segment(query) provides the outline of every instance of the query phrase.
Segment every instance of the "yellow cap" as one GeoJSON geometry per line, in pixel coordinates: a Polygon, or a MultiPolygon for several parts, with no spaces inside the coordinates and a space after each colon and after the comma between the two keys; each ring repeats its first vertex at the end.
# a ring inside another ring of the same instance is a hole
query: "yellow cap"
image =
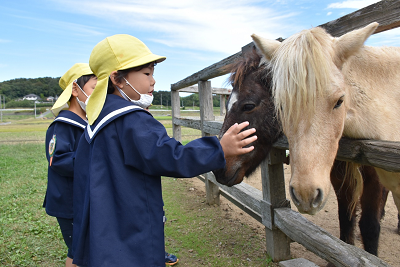
{"type": "Polygon", "coordinates": [[[119,34],[108,37],[97,44],[94,48],[90,56],[89,64],[94,73],[97,77],[97,83],[94,91],[89,99],[86,110],[89,124],[92,125],[100,113],[105,101],[108,85],[109,75],[114,71],[127,69],[143,65],[148,63],[155,62],[159,63],[167,58],[153,54],[143,42],[133,36],[125,34],[119,34]]]}
{"type": "Polygon", "coordinates": [[[89,66],[89,64],[85,63],[76,63],[60,78],[59,82],[59,86],[64,90],[51,109],[51,110],[55,116],[57,116],[61,110],[67,107],[68,105],[67,104],[71,96],[72,92],[72,86],[73,82],[79,78],[84,75],[88,75],[93,74],[89,66]]]}

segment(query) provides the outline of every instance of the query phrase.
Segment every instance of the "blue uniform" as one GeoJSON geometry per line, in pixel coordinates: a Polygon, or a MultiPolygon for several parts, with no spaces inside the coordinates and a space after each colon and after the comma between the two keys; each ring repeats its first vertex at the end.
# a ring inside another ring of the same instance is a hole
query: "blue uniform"
{"type": "Polygon", "coordinates": [[[174,139],[169,137],[163,125],[153,118],[150,113],[115,95],[107,95],[104,106],[98,118],[92,126],[88,125],[79,143],[76,158],[74,186],[74,235],[73,241],[74,263],[80,266],[147,266],[165,266],[165,257],[162,190],[161,185],[161,176],[180,177],[192,177],[211,170],[225,167],[224,155],[218,139],[214,137],[206,137],[195,140],[184,146],[174,139]]]}
{"type": "Polygon", "coordinates": [[[87,124],[88,123],[76,114],[67,110],[62,110],[50,125],[46,133],[46,156],[49,163],[48,172],[48,181],[46,194],[43,206],[46,210],[46,214],[56,217],[69,219],[73,219],[73,185],[75,152],[77,148],[79,140],[87,124]]]}

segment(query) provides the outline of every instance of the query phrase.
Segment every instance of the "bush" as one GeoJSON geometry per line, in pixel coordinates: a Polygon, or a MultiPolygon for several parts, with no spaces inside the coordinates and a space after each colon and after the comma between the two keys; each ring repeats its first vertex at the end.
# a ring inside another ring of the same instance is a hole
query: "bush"
{"type": "MultiPolygon", "coordinates": [[[[34,101],[30,100],[24,100],[20,101],[11,101],[7,103],[6,104],[6,108],[34,108],[34,101]]],[[[37,108],[42,107],[50,107],[54,104],[49,102],[44,102],[42,103],[36,103],[36,106],[37,108]]]]}
{"type": "Polygon", "coordinates": [[[29,100],[23,100],[21,101],[11,101],[7,103],[6,104],[6,108],[33,108],[34,106],[34,102],[29,100]]]}

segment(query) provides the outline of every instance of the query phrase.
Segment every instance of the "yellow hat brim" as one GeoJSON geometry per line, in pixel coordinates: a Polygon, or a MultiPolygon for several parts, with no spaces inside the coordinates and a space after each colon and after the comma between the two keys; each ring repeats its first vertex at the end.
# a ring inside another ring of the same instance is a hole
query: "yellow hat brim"
{"type": "Polygon", "coordinates": [[[51,109],[52,113],[56,116],[58,115],[60,111],[66,108],[66,105],[71,97],[72,93],[72,83],[68,85],[59,97],[51,109]]]}
{"type": "Polygon", "coordinates": [[[60,87],[64,90],[51,109],[51,110],[56,117],[60,111],[68,107],[67,103],[70,99],[72,94],[72,90],[73,82],[82,76],[87,75],[94,74],[90,68],[89,64],[85,63],[76,63],[60,78],[59,83],[60,87]]]}
{"type": "Polygon", "coordinates": [[[92,125],[99,115],[104,105],[107,92],[108,83],[108,79],[109,77],[108,76],[100,80],[98,78],[97,83],[95,89],[91,95],[88,101],[86,108],[86,113],[88,120],[89,124],[92,125]]]}

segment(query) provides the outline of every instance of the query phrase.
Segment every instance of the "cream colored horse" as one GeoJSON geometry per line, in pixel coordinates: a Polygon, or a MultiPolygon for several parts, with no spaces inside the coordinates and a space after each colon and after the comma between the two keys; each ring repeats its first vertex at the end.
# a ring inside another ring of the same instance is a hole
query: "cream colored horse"
{"type": "MultiPolygon", "coordinates": [[[[324,206],[330,189],[330,172],[337,153],[339,140],[342,136],[395,141],[400,141],[400,47],[369,47],[362,44],[377,29],[378,23],[372,23],[364,28],[350,32],[338,38],[334,38],[318,27],[302,31],[288,38],[282,43],[252,35],[255,44],[269,62],[273,72],[274,96],[277,113],[282,123],[284,132],[288,139],[289,143],[292,176],[289,189],[292,199],[300,212],[314,214],[324,206]]],[[[400,209],[400,173],[392,173],[377,168],[381,183],[392,192],[397,208],[400,209]]],[[[359,175],[354,175],[358,187],[352,200],[357,200],[362,190],[362,180],[359,175]]]]}

